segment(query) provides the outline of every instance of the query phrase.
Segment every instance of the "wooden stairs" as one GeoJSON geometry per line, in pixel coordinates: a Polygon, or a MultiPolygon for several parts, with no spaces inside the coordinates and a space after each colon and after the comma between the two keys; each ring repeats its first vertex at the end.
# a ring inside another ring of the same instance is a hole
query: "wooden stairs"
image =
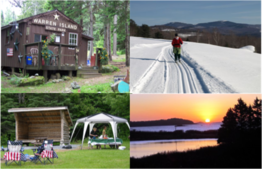
{"type": "Polygon", "coordinates": [[[90,78],[99,77],[103,75],[99,73],[98,70],[99,69],[94,69],[94,67],[89,67],[85,66],[87,67],[82,67],[82,69],[78,69],[77,71],[77,75],[78,77],[86,79],[90,78]]]}

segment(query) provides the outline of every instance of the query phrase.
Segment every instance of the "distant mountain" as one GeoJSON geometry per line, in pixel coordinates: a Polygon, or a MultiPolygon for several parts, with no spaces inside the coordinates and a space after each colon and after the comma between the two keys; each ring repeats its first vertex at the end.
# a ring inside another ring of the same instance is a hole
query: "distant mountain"
{"type": "Polygon", "coordinates": [[[163,25],[168,26],[176,28],[181,28],[191,26],[193,26],[193,24],[190,24],[178,22],[171,22],[163,25]]]}
{"type": "Polygon", "coordinates": [[[211,31],[215,28],[217,28],[220,33],[225,34],[229,34],[233,32],[234,33],[238,35],[244,35],[261,36],[261,25],[259,24],[253,24],[255,25],[249,24],[244,24],[227,21],[214,21],[216,22],[211,22],[195,24],[196,25],[178,22],[171,22],[166,24],[153,26],[151,27],[161,27],[165,26],[170,27],[177,29],[184,30],[188,30],[192,31],[200,29],[203,30],[211,31]]]}
{"type": "Polygon", "coordinates": [[[172,118],[172,119],[163,120],[147,121],[131,122],[130,121],[130,125],[131,127],[152,126],[158,126],[173,125],[179,125],[194,124],[192,121],[188,120],[180,119],[176,118],[172,118]]]}

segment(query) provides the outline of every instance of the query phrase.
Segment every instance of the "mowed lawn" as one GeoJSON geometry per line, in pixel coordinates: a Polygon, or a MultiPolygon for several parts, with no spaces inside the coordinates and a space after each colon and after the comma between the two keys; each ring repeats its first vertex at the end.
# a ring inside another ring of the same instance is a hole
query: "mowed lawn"
{"type": "MultiPolygon", "coordinates": [[[[5,166],[5,164],[3,160],[1,163],[1,167],[4,168],[130,168],[130,142],[128,141],[124,141],[122,145],[126,147],[126,149],[124,150],[112,149],[108,147],[110,146],[106,146],[106,150],[103,145],[101,150],[94,147],[94,149],[87,149],[87,145],[86,142],[84,143],[83,150],[56,150],[56,154],[57,153],[59,158],[58,159],[54,158],[54,164],[47,163],[49,164],[44,165],[40,163],[35,164],[29,161],[25,162],[26,163],[22,162],[22,166],[19,166],[14,163],[13,163],[9,166],[5,166]]],[[[34,155],[32,150],[25,150],[24,154],[34,155]]],[[[2,151],[1,153],[1,157],[2,159],[4,154],[2,151]]]]}

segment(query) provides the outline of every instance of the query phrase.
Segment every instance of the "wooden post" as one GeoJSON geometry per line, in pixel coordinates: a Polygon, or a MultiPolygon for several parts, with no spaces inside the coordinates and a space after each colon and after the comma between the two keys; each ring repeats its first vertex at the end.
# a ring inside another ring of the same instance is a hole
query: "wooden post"
{"type": "Polygon", "coordinates": [[[12,67],[11,70],[12,71],[12,75],[14,75],[15,71],[14,72],[14,67],[12,67]]]}
{"type": "Polygon", "coordinates": [[[16,138],[16,142],[19,138],[18,137],[18,122],[17,113],[14,113],[15,119],[15,124],[16,138]]]}
{"type": "Polygon", "coordinates": [[[42,61],[41,52],[42,48],[41,43],[40,41],[38,44],[38,70],[42,69],[42,61]]]}
{"type": "Polygon", "coordinates": [[[26,45],[24,45],[24,69],[26,69],[26,53],[27,51],[26,52],[26,48],[27,50],[26,45]]]}
{"type": "Polygon", "coordinates": [[[43,74],[45,79],[45,84],[48,80],[48,71],[47,70],[43,70],[43,74]]]}
{"type": "Polygon", "coordinates": [[[61,135],[60,146],[63,146],[64,144],[64,117],[63,119],[64,114],[62,110],[60,110],[61,122],[61,135]]]}
{"type": "Polygon", "coordinates": [[[72,78],[72,70],[70,70],[69,73],[69,77],[72,78]]]}
{"type": "Polygon", "coordinates": [[[97,63],[98,53],[98,48],[96,48],[96,52],[95,63],[96,68],[97,67],[97,63]]]}
{"type": "Polygon", "coordinates": [[[59,57],[58,64],[58,68],[61,69],[61,44],[59,44],[59,57]]]}

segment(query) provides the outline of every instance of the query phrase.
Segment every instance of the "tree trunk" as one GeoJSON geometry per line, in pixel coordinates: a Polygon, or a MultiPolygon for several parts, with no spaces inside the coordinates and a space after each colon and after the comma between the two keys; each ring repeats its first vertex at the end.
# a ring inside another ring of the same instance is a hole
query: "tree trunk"
{"type": "Polygon", "coordinates": [[[104,48],[107,48],[107,25],[105,23],[104,28],[104,48]]]}
{"type": "MultiPolygon", "coordinates": [[[[92,5],[91,3],[89,8],[90,12],[90,32],[89,33],[92,38],[93,36],[93,10],[92,5]]],[[[89,57],[90,59],[93,54],[93,41],[90,41],[90,48],[89,57]]]]}
{"type": "MultiPolygon", "coordinates": [[[[117,37],[116,28],[115,29],[114,27],[114,32],[113,37],[114,35],[113,40],[113,55],[116,56],[117,56],[117,37]]],[[[115,15],[114,18],[114,26],[116,27],[117,23],[117,15],[115,15]]]]}
{"type": "MultiPolygon", "coordinates": [[[[126,22],[126,37],[125,41],[126,55],[126,66],[129,66],[130,64],[130,57],[129,56],[130,52],[129,51],[130,47],[129,43],[130,39],[129,34],[129,29],[127,19],[126,22]]],[[[125,1],[126,13],[128,13],[128,5],[129,1],[125,1]]]]}
{"type": "Polygon", "coordinates": [[[108,28],[108,34],[107,32],[108,37],[107,35],[108,41],[108,52],[109,60],[112,61],[111,48],[111,36],[110,35],[111,31],[110,27],[111,29],[110,24],[109,22],[107,26],[108,28]]]}

